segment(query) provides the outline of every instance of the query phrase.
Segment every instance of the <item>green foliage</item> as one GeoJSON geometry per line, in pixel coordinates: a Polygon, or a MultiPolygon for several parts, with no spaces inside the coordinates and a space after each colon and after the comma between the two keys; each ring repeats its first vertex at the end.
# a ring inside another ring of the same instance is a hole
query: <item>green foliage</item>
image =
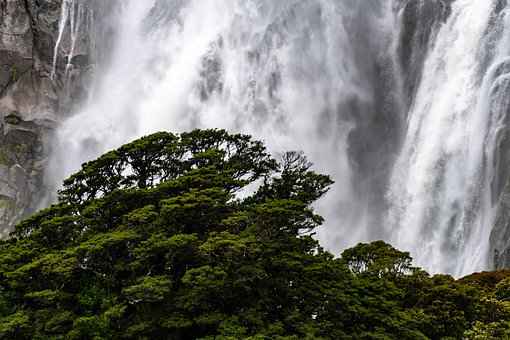
{"type": "Polygon", "coordinates": [[[366,244],[361,243],[350,249],[345,250],[342,254],[342,258],[351,271],[356,274],[375,275],[376,277],[393,276],[400,276],[411,273],[412,269],[412,259],[409,253],[399,251],[382,241],[377,241],[372,243],[366,244]]]}
{"type": "Polygon", "coordinates": [[[83,165],[81,170],[66,180],[56,205],[41,211],[20,223],[8,241],[0,242],[0,339],[347,339],[494,339],[508,337],[510,310],[507,300],[509,285],[503,274],[473,276],[457,281],[448,276],[432,276],[411,266],[412,257],[381,241],[359,245],[347,250],[338,258],[324,250],[312,236],[323,220],[313,209],[313,203],[325,194],[332,183],[330,177],[314,173],[304,155],[294,152],[286,153],[279,162],[271,158],[262,144],[244,135],[230,134],[222,130],[197,130],[179,135],[162,132],[144,137],[83,165]]]}
{"type": "Polygon", "coordinates": [[[19,76],[18,67],[17,69],[16,65],[12,65],[10,69],[10,82],[16,82],[18,80],[19,76]]]}
{"type": "Polygon", "coordinates": [[[510,301],[510,277],[508,277],[498,282],[495,288],[495,296],[500,300],[510,301]]]}
{"type": "Polygon", "coordinates": [[[497,322],[486,324],[480,322],[476,322],[472,328],[464,334],[464,339],[469,340],[493,340],[510,339],[510,321],[504,321],[502,322],[497,322]]]}
{"type": "Polygon", "coordinates": [[[165,276],[159,276],[157,277],[147,277],[139,279],[138,283],[123,289],[123,294],[127,299],[130,304],[153,302],[163,301],[167,295],[171,293],[172,284],[169,278],[165,276]]]}

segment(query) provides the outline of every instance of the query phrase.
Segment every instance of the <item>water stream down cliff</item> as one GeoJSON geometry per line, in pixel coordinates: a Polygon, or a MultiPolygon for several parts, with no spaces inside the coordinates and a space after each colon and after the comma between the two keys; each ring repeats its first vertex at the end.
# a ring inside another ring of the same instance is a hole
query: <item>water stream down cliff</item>
{"type": "MultiPolygon", "coordinates": [[[[479,270],[510,265],[510,144],[509,134],[510,86],[510,4],[505,0],[128,0],[91,1],[81,0],[54,1],[58,14],[51,31],[44,73],[56,89],[60,107],[36,109],[55,113],[57,124],[47,145],[44,188],[56,188],[59,182],[85,161],[141,135],[160,130],[182,131],[198,127],[215,127],[248,133],[265,141],[273,152],[291,149],[303,150],[315,164],[316,169],[331,174],[336,182],[331,193],[316,207],[328,222],[318,235],[324,246],[335,252],[361,241],[383,239],[411,252],[417,263],[431,271],[460,275],[479,270]]],[[[33,206],[47,204],[52,197],[43,197],[40,191],[32,190],[33,206]]],[[[1,104],[11,97],[3,93],[0,108],[6,117],[14,109],[1,104]]],[[[11,5],[18,0],[0,0],[11,5]]],[[[32,19],[32,29],[39,27],[32,19]]]]}

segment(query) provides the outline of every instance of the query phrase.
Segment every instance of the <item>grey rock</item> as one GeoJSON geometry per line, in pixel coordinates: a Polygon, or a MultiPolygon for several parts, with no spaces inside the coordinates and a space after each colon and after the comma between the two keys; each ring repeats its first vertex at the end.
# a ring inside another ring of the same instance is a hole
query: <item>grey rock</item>
{"type": "MultiPolygon", "coordinates": [[[[51,137],[54,128],[66,114],[85,94],[91,68],[91,36],[87,19],[78,28],[72,59],[68,62],[72,46],[69,32],[70,28],[68,23],[58,49],[55,77],[51,79],[55,48],[59,30],[59,23],[62,7],[62,0],[0,0],[0,237],[6,237],[18,220],[38,208],[38,199],[44,195],[44,173],[48,158],[51,137]]],[[[84,19],[93,14],[90,8],[96,2],[76,0],[76,6],[80,8],[84,19]]]]}

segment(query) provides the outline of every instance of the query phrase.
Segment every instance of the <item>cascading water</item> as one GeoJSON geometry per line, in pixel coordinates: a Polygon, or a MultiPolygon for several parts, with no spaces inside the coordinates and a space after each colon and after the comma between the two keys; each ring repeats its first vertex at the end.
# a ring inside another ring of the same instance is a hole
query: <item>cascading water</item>
{"type": "Polygon", "coordinates": [[[80,30],[82,25],[89,26],[93,25],[93,16],[91,11],[87,9],[86,5],[82,1],[76,0],[63,0],[62,3],[61,15],[59,25],[59,29],[56,43],[54,49],[54,53],[52,69],[50,76],[51,80],[55,78],[58,59],[58,51],[61,45],[67,27],[69,28],[70,44],[66,62],[65,75],[67,77],[71,64],[72,60],[75,55],[77,42],[80,30]]]}
{"type": "MultiPolygon", "coordinates": [[[[319,169],[333,175],[337,183],[328,200],[320,203],[322,213],[331,216],[342,212],[344,229],[339,231],[332,222],[324,242],[330,247],[340,248],[367,237],[367,200],[354,190],[349,161],[348,140],[357,123],[372,119],[377,103],[375,83],[383,81],[376,71],[377,65],[386,63],[391,68],[392,61],[380,53],[391,44],[392,21],[391,8],[376,1],[310,1],[236,0],[148,1],[131,0],[119,2],[115,43],[111,48],[110,63],[97,71],[100,76],[94,86],[91,97],[80,112],[76,113],[58,129],[58,141],[49,173],[56,184],[83,162],[138,136],[159,130],[181,131],[197,127],[214,127],[249,133],[264,140],[274,152],[295,149],[306,151],[319,169]]],[[[384,105],[390,106],[389,92],[384,105]]]]}
{"type": "Polygon", "coordinates": [[[452,273],[458,275],[487,268],[489,259],[489,239],[495,212],[492,196],[497,136],[502,127],[501,120],[508,109],[508,104],[496,107],[499,98],[508,94],[494,89],[501,80],[498,70],[508,52],[507,33],[507,11],[502,11],[497,17],[495,1],[459,0],[453,3],[451,17],[440,29],[426,59],[423,75],[408,115],[406,136],[399,159],[396,163],[388,196],[391,203],[389,225],[392,229],[392,240],[402,248],[411,250],[418,264],[435,271],[452,273]],[[499,32],[499,37],[489,34],[499,32]],[[490,53],[490,49],[495,49],[495,53],[490,53]]]}
{"type": "MultiPolygon", "coordinates": [[[[506,122],[509,61],[506,2],[469,0],[450,1],[388,0],[135,0],[113,1],[116,5],[115,15],[102,20],[112,21],[115,32],[107,43],[95,42],[109,57],[97,63],[89,99],[59,127],[47,180],[55,185],[83,162],[139,136],[159,130],[181,131],[197,127],[215,127],[248,133],[263,139],[273,152],[291,149],[303,150],[315,164],[317,169],[333,176],[337,184],[318,207],[328,222],[319,237],[325,246],[336,252],[359,241],[383,238],[412,253],[418,263],[430,270],[461,274],[488,266],[490,233],[501,177],[497,169],[505,166],[498,149],[506,122]],[[415,8],[424,28],[404,17],[410,8],[415,8]],[[419,10],[432,12],[437,6],[442,12],[428,22],[429,14],[420,16],[419,10]],[[405,46],[415,40],[418,47],[405,46]],[[407,39],[413,29],[414,39],[407,39]]],[[[69,19],[77,16],[69,11],[79,2],[64,0],[57,50],[66,31],[73,32],[69,19]]]]}

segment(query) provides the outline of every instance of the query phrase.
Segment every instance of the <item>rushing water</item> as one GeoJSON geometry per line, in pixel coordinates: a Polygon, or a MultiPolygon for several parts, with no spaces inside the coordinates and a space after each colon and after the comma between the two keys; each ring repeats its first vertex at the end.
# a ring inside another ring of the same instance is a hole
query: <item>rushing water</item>
{"type": "Polygon", "coordinates": [[[508,101],[501,98],[508,96],[508,91],[501,91],[501,82],[508,78],[508,74],[501,74],[502,68],[508,61],[508,14],[506,9],[498,14],[495,1],[458,0],[453,4],[451,16],[440,29],[426,59],[423,76],[408,114],[406,137],[392,176],[388,197],[392,206],[390,213],[391,239],[402,248],[411,249],[418,263],[436,271],[453,273],[458,275],[487,268],[489,263],[489,238],[495,215],[495,207],[493,199],[498,138],[504,128],[502,124],[508,108],[508,101]]]}
{"type": "MultiPolygon", "coordinates": [[[[446,12],[444,22],[439,19],[415,28],[422,53],[403,53],[417,47],[405,38],[409,25],[403,0],[125,0],[118,1],[114,15],[102,19],[114,22],[115,32],[104,44],[99,35],[94,43],[109,57],[97,65],[89,100],[59,128],[47,181],[57,183],[83,162],[139,136],[159,130],[182,131],[197,127],[216,127],[249,133],[265,141],[272,152],[294,149],[304,150],[318,169],[332,175],[336,182],[332,191],[317,207],[329,222],[318,235],[325,246],[336,252],[359,241],[383,238],[412,253],[418,263],[433,271],[442,271],[459,275],[489,266],[489,240],[500,183],[497,170],[502,163],[497,148],[505,127],[510,60],[507,27],[508,16],[505,1],[456,0],[447,12],[447,1],[435,0],[415,6],[419,10],[433,3],[446,12]]],[[[64,0],[57,51],[62,39],[68,39],[72,58],[83,3],[78,0],[64,0]]]]}

